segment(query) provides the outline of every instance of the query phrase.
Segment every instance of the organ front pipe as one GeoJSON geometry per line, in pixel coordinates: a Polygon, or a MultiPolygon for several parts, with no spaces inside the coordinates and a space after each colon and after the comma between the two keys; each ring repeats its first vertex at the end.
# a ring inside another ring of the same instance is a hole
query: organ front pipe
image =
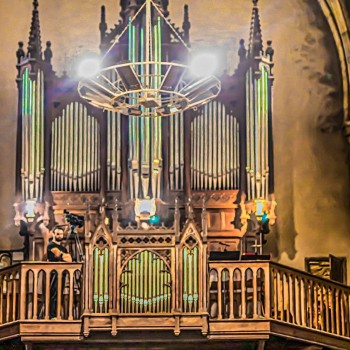
{"type": "Polygon", "coordinates": [[[127,303],[127,313],[131,313],[131,306],[132,302],[131,298],[132,290],[132,260],[130,260],[128,261],[127,274],[127,283],[126,287],[127,303]]]}
{"type": "Polygon", "coordinates": [[[36,103],[35,96],[35,92],[36,82],[35,80],[31,82],[30,87],[30,99],[31,103],[30,114],[30,175],[29,179],[30,197],[31,199],[35,198],[34,185],[35,187],[35,155],[36,139],[35,135],[36,123],[35,116],[36,118],[35,109],[36,103]]]}
{"type": "Polygon", "coordinates": [[[232,151],[232,162],[233,160],[232,175],[234,180],[235,188],[238,188],[239,184],[237,180],[237,171],[238,163],[237,154],[237,150],[238,144],[236,136],[237,134],[237,123],[235,118],[232,118],[232,124],[231,122],[232,129],[232,133],[234,141],[232,151]]]}
{"type": "Polygon", "coordinates": [[[96,131],[95,135],[96,153],[96,173],[97,177],[96,190],[98,191],[100,188],[101,173],[100,160],[101,156],[100,141],[100,125],[96,119],[95,121],[96,131]]]}
{"type": "Polygon", "coordinates": [[[174,117],[175,129],[175,156],[174,154],[175,162],[175,180],[176,188],[178,188],[179,178],[179,170],[180,172],[179,166],[180,168],[179,159],[179,154],[180,150],[179,143],[178,137],[179,139],[180,129],[178,120],[179,118],[179,114],[176,114],[174,117]]]}
{"type": "Polygon", "coordinates": [[[236,169],[236,173],[235,177],[237,178],[237,187],[235,188],[238,188],[240,179],[240,149],[239,144],[240,146],[240,138],[239,125],[237,121],[238,120],[235,120],[236,126],[236,138],[237,142],[236,153],[236,160],[237,164],[236,169]]]}
{"type": "Polygon", "coordinates": [[[107,312],[108,310],[109,292],[109,280],[108,282],[109,276],[109,251],[106,247],[104,250],[104,304],[105,308],[104,311],[107,312]]]}
{"type": "MultiPolygon", "coordinates": [[[[44,180],[44,173],[45,169],[44,158],[45,140],[44,133],[44,122],[45,118],[44,109],[44,74],[41,74],[41,97],[40,101],[41,105],[40,109],[41,111],[41,140],[42,146],[40,152],[40,156],[41,186],[41,198],[43,198],[44,180]]],[[[47,172],[50,169],[46,169],[47,172]]]]}
{"type": "Polygon", "coordinates": [[[84,148],[85,152],[83,166],[83,184],[84,190],[88,190],[88,162],[90,154],[89,152],[88,133],[88,127],[89,117],[87,113],[87,109],[85,107],[84,110],[84,134],[83,132],[84,138],[84,148]]]}
{"type": "Polygon", "coordinates": [[[40,195],[40,151],[41,147],[40,132],[40,97],[41,99],[40,90],[40,71],[38,71],[35,92],[34,96],[35,102],[35,145],[34,149],[35,155],[34,161],[35,165],[35,195],[34,197],[40,200],[41,200],[40,195]]]}
{"type": "Polygon", "coordinates": [[[57,162],[58,158],[57,139],[57,134],[58,130],[57,125],[58,119],[56,118],[52,123],[52,142],[53,146],[51,148],[51,190],[57,190],[57,162]]]}
{"type": "Polygon", "coordinates": [[[214,129],[213,130],[213,184],[214,190],[218,189],[218,130],[217,105],[216,101],[213,101],[212,105],[213,125],[214,129]]]}
{"type": "Polygon", "coordinates": [[[210,132],[210,130],[208,128],[208,117],[206,112],[205,114],[205,109],[203,106],[202,112],[202,116],[200,117],[204,119],[204,131],[203,129],[204,137],[204,147],[203,151],[204,155],[204,189],[207,189],[208,187],[208,175],[209,177],[208,170],[208,135],[210,132]]]}
{"type": "Polygon", "coordinates": [[[160,279],[161,283],[160,287],[161,289],[161,311],[162,313],[165,312],[165,287],[164,282],[165,284],[165,278],[164,271],[165,269],[164,262],[162,259],[161,261],[160,279]]]}
{"type": "Polygon", "coordinates": [[[204,147],[204,135],[203,120],[202,115],[200,115],[197,117],[198,121],[198,132],[200,136],[199,141],[199,150],[198,148],[199,154],[199,161],[200,167],[199,165],[200,177],[200,184],[199,189],[203,189],[204,177],[204,152],[205,154],[204,147]]]}
{"type": "Polygon", "coordinates": [[[152,312],[154,313],[156,312],[157,294],[157,284],[156,286],[157,280],[156,281],[157,274],[156,263],[157,259],[153,259],[152,264],[153,271],[152,278],[153,291],[152,292],[152,312]]]}
{"type": "Polygon", "coordinates": [[[112,176],[113,162],[112,151],[113,147],[112,145],[113,139],[113,135],[112,116],[113,112],[109,111],[106,112],[107,116],[107,180],[107,190],[113,190],[113,174],[112,176]]]}
{"type": "Polygon", "coordinates": [[[64,128],[63,134],[64,138],[62,141],[62,147],[64,144],[65,153],[64,160],[63,158],[64,164],[64,183],[63,190],[68,190],[68,178],[69,174],[68,172],[69,152],[69,143],[70,145],[69,138],[69,118],[68,109],[67,109],[63,111],[62,124],[64,128]]]}
{"type": "Polygon", "coordinates": [[[183,307],[183,311],[186,312],[187,312],[187,308],[188,292],[188,280],[187,275],[188,277],[187,254],[187,250],[189,250],[185,247],[183,250],[183,277],[182,275],[183,280],[182,297],[181,296],[183,307]]]}
{"type": "Polygon", "coordinates": [[[72,192],[73,186],[73,166],[74,140],[73,142],[74,136],[74,114],[73,116],[74,110],[74,103],[71,103],[68,108],[69,113],[68,117],[69,125],[69,134],[68,139],[71,146],[69,148],[68,169],[68,177],[69,181],[68,190],[72,192]]]}
{"type": "Polygon", "coordinates": [[[230,116],[227,112],[226,115],[226,132],[227,148],[225,156],[226,158],[225,162],[226,164],[226,180],[227,188],[229,189],[233,187],[233,183],[231,181],[231,177],[230,160],[231,144],[233,144],[235,139],[234,135],[233,134],[230,138],[229,130],[230,132],[230,116]]]}
{"type": "MultiPolygon", "coordinates": [[[[23,73],[22,78],[22,126],[21,135],[22,141],[21,164],[21,184],[23,200],[26,200],[25,195],[25,184],[24,180],[25,176],[25,150],[26,146],[25,141],[26,123],[25,110],[25,97],[24,99],[25,93],[25,77],[23,73]]],[[[1,312],[0,315],[1,317],[1,312]]]]}
{"type": "Polygon", "coordinates": [[[116,190],[120,190],[121,186],[120,187],[121,177],[121,134],[121,117],[120,113],[116,113],[118,129],[117,140],[117,154],[116,158],[117,168],[117,188],[114,189],[116,190]]]}
{"type": "Polygon", "coordinates": [[[198,311],[198,299],[199,295],[198,290],[198,249],[199,248],[195,247],[193,249],[193,258],[194,262],[193,267],[193,298],[194,312],[198,311]]]}
{"type": "Polygon", "coordinates": [[[28,68],[26,71],[26,94],[24,95],[29,96],[29,97],[26,101],[26,115],[25,113],[26,126],[25,131],[26,129],[25,138],[26,138],[25,143],[26,154],[25,177],[25,186],[26,190],[25,193],[26,199],[27,201],[30,197],[29,191],[29,187],[30,167],[29,169],[30,163],[29,157],[30,155],[30,115],[29,117],[30,109],[30,102],[28,102],[28,100],[30,101],[30,84],[31,82],[28,76],[28,68]]]}
{"type": "Polygon", "coordinates": [[[83,127],[83,120],[84,108],[81,104],[80,106],[79,121],[79,134],[78,155],[78,162],[79,160],[78,167],[78,191],[83,191],[82,179],[83,175],[83,165],[85,157],[84,152],[85,154],[85,150],[83,148],[83,137],[84,132],[83,127]]]}
{"type": "Polygon", "coordinates": [[[156,278],[156,306],[155,311],[156,313],[160,312],[160,277],[160,260],[158,257],[156,260],[156,271],[158,271],[156,278]]]}
{"type": "Polygon", "coordinates": [[[72,147],[71,145],[73,155],[71,160],[72,164],[72,190],[75,191],[77,190],[77,162],[78,156],[77,152],[78,130],[78,115],[79,113],[78,108],[78,104],[79,103],[75,102],[72,107],[72,118],[73,116],[72,123],[72,137],[71,141],[72,143],[72,147]]]}
{"type": "Polygon", "coordinates": [[[91,191],[96,191],[97,174],[96,173],[96,158],[97,154],[96,143],[96,121],[93,117],[92,119],[91,136],[92,159],[91,157],[91,191]]]}
{"type": "Polygon", "coordinates": [[[223,142],[222,137],[222,104],[217,102],[217,109],[218,127],[218,189],[222,189],[222,146],[223,142]]]}
{"type": "Polygon", "coordinates": [[[144,253],[142,252],[139,256],[141,260],[140,261],[140,312],[143,312],[144,310],[144,306],[143,308],[144,302],[144,276],[143,272],[144,260],[144,253]]]}
{"type": "Polygon", "coordinates": [[[208,157],[207,155],[208,161],[208,189],[210,190],[212,189],[213,179],[212,158],[213,160],[213,139],[212,135],[213,125],[212,127],[213,122],[211,113],[209,111],[211,110],[212,102],[209,102],[209,103],[205,105],[205,114],[207,115],[208,123],[209,136],[208,149],[208,157]]]}
{"type": "Polygon", "coordinates": [[[188,298],[189,312],[192,312],[193,302],[193,250],[190,250],[187,256],[188,258],[188,298]]]}
{"type": "Polygon", "coordinates": [[[111,185],[110,189],[112,190],[116,190],[116,166],[117,168],[116,159],[116,153],[117,155],[116,146],[116,125],[117,113],[113,112],[110,112],[111,124],[112,124],[111,129],[112,135],[111,140],[112,138],[112,148],[110,142],[108,144],[111,149],[110,163],[111,171],[110,169],[111,177],[111,185]]]}
{"type": "Polygon", "coordinates": [[[197,189],[197,175],[198,171],[197,166],[197,129],[196,124],[197,122],[196,117],[193,121],[193,161],[193,167],[194,171],[193,175],[194,177],[193,188],[196,189],[197,189]]]}
{"type": "Polygon", "coordinates": [[[152,312],[152,307],[153,289],[153,268],[152,270],[153,263],[152,254],[153,253],[149,252],[149,261],[148,265],[149,275],[149,287],[148,304],[149,312],[152,312]]]}
{"type": "Polygon", "coordinates": [[[176,140],[174,136],[174,128],[175,116],[170,116],[169,119],[169,168],[170,188],[172,190],[176,188],[176,186],[174,182],[174,144],[176,140]]]}
{"type": "Polygon", "coordinates": [[[222,189],[227,189],[226,176],[227,172],[226,165],[226,145],[228,145],[229,141],[226,137],[226,129],[227,131],[226,122],[226,114],[225,107],[223,104],[221,108],[222,109],[221,113],[222,125],[222,155],[221,153],[222,159],[222,189]]]}
{"type": "Polygon", "coordinates": [[[62,117],[60,116],[54,120],[53,125],[53,146],[51,152],[52,165],[53,172],[51,177],[52,185],[52,190],[60,190],[62,174],[62,165],[63,153],[64,149],[61,144],[63,135],[62,134],[62,117]]]}
{"type": "Polygon", "coordinates": [[[180,138],[179,142],[180,146],[180,181],[177,187],[179,189],[183,189],[184,187],[184,115],[182,111],[179,116],[179,120],[180,126],[179,125],[180,133],[180,138]]]}
{"type": "Polygon", "coordinates": [[[87,159],[86,184],[86,189],[87,191],[91,191],[91,160],[92,156],[91,141],[91,125],[92,119],[90,115],[88,115],[87,124],[87,159]]]}
{"type": "Polygon", "coordinates": [[[99,260],[99,277],[98,275],[99,285],[98,301],[99,307],[99,312],[102,312],[103,304],[104,303],[103,294],[104,289],[103,288],[103,284],[104,278],[103,280],[104,272],[104,266],[103,255],[101,251],[99,251],[99,256],[98,254],[99,260]]]}
{"type": "Polygon", "coordinates": [[[199,119],[197,115],[195,119],[196,138],[196,153],[195,157],[196,161],[196,170],[197,174],[196,179],[196,187],[195,187],[197,190],[200,189],[200,155],[201,157],[200,148],[200,136],[201,134],[199,126],[199,119]]]}
{"type": "Polygon", "coordinates": [[[132,273],[130,277],[130,282],[128,296],[130,299],[131,303],[130,308],[130,312],[133,313],[135,312],[135,259],[131,259],[129,262],[129,263],[132,273]]]}

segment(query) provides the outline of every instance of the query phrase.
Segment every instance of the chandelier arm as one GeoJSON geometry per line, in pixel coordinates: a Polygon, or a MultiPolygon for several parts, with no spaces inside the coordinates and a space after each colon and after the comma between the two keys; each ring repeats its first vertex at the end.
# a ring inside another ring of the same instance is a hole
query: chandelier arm
{"type": "Polygon", "coordinates": [[[101,64],[102,63],[108,54],[119,41],[119,37],[120,39],[124,33],[125,33],[128,28],[132,23],[141,11],[146,5],[146,1],[140,8],[137,12],[132,18],[130,22],[125,27],[123,30],[117,37],[114,41],[111,46],[104,55],[101,60],[101,64]]]}
{"type": "Polygon", "coordinates": [[[149,1],[153,4],[157,11],[165,22],[171,29],[175,34],[177,37],[186,48],[190,53],[190,49],[181,37],[174,28],[173,28],[165,17],[160,10],[157,5],[158,4],[155,4],[153,0],[151,0],[149,1]]]}

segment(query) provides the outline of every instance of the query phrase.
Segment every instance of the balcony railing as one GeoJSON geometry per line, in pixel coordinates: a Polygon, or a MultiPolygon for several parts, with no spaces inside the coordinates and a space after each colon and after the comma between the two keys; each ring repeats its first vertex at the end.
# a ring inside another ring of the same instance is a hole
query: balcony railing
{"type": "Polygon", "coordinates": [[[5,268],[0,271],[0,324],[21,320],[49,320],[51,314],[51,318],[67,320],[80,319],[82,307],[81,288],[81,275],[82,264],[53,263],[41,262],[26,262],[5,268]],[[53,313],[56,317],[52,317],[53,313]]]}
{"type": "MultiPolygon", "coordinates": [[[[109,330],[115,335],[118,329],[129,329],[125,325],[130,317],[133,329],[159,329],[158,321],[173,324],[172,320],[179,319],[178,328],[189,329],[201,325],[202,329],[207,329],[208,336],[213,338],[223,336],[230,338],[233,333],[237,339],[240,331],[243,340],[248,330],[251,336],[260,331],[260,335],[279,334],[285,336],[289,334],[273,330],[273,325],[291,329],[291,334],[296,334],[296,330],[308,330],[309,334],[303,333],[304,341],[312,341],[316,334],[326,337],[323,343],[327,346],[337,341],[341,343],[337,348],[344,348],[344,342],[350,343],[350,288],[341,284],[320,278],[298,270],[267,261],[209,261],[207,306],[208,316],[204,312],[200,316],[195,312],[180,312],[175,309],[168,314],[143,313],[139,315],[119,314],[115,308],[102,313],[93,314],[88,305],[93,303],[88,300],[90,294],[82,271],[83,265],[79,263],[24,262],[0,270],[0,341],[8,334],[8,327],[17,323],[31,324],[45,322],[48,326],[56,322],[75,324],[76,340],[83,335],[87,336],[95,329],[109,330]]],[[[30,328],[31,335],[35,334],[36,328],[30,328]]],[[[60,328],[60,334],[64,334],[64,328],[60,328]]],[[[113,276],[117,276],[120,272],[114,271],[113,276]]],[[[116,294],[114,285],[112,299],[116,294]]],[[[22,332],[15,330],[13,336],[22,332]]],[[[118,281],[113,277],[110,281],[118,281]]]]}
{"type": "Polygon", "coordinates": [[[350,338],[350,321],[349,306],[350,288],[339,283],[314,276],[310,274],[272,262],[252,261],[238,262],[210,262],[209,301],[209,316],[211,320],[245,320],[270,319],[310,329],[329,333],[338,336],[350,338]]]}

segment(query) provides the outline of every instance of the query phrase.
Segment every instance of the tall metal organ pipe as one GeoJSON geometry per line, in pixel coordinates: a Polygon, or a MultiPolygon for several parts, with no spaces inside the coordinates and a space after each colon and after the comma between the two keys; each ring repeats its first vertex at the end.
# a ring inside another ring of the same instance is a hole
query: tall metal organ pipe
{"type": "Polygon", "coordinates": [[[55,119],[52,123],[52,143],[51,166],[51,191],[72,191],[91,192],[98,191],[100,186],[100,127],[98,121],[95,117],[88,115],[86,107],[78,102],[72,102],[62,111],[62,115],[55,119]]]}

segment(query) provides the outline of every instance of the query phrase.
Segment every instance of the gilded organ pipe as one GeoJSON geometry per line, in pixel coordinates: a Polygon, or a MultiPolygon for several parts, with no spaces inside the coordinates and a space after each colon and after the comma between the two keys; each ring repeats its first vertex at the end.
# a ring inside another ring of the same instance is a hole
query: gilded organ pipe
{"type": "Polygon", "coordinates": [[[97,119],[88,115],[86,107],[76,102],[66,106],[61,115],[52,122],[52,136],[51,183],[51,190],[56,191],[98,191],[100,183],[100,144],[99,125],[97,119]]]}
{"type": "Polygon", "coordinates": [[[195,119],[191,122],[191,174],[192,188],[195,190],[217,190],[234,189],[239,187],[239,142],[237,130],[238,126],[237,120],[231,113],[227,113],[226,107],[221,102],[213,101],[204,106],[195,119]]]}
{"type": "Polygon", "coordinates": [[[247,142],[246,146],[247,152],[247,189],[248,199],[259,198],[266,198],[269,192],[268,183],[269,162],[268,155],[269,142],[268,125],[269,104],[268,101],[269,94],[268,75],[267,68],[262,64],[260,68],[260,73],[258,77],[253,78],[253,72],[251,68],[247,72],[246,84],[247,96],[247,108],[246,112],[247,116],[247,142]]]}
{"type": "Polygon", "coordinates": [[[121,313],[152,313],[171,312],[171,307],[172,296],[171,289],[171,275],[168,267],[161,258],[152,252],[148,251],[142,251],[135,256],[128,260],[121,274],[121,313]]]}
{"type": "Polygon", "coordinates": [[[44,160],[44,111],[43,104],[44,95],[43,91],[44,87],[43,72],[38,70],[34,79],[30,77],[28,68],[25,68],[22,77],[22,152],[21,171],[22,195],[24,201],[31,200],[42,200],[43,194],[44,160]]]}

